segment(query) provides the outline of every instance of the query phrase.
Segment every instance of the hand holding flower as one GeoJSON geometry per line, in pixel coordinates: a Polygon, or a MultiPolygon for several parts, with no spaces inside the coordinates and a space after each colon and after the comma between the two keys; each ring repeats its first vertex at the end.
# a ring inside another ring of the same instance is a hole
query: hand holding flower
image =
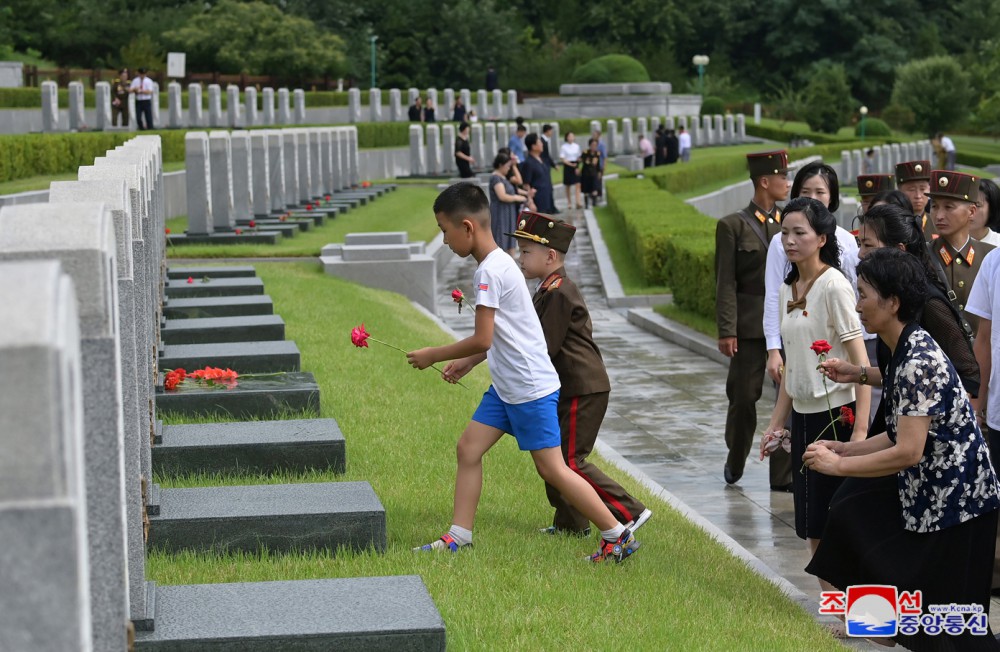
{"type": "Polygon", "coordinates": [[[827,378],[834,382],[841,383],[856,383],[859,379],[860,368],[848,361],[837,358],[828,358],[819,363],[818,368],[827,378]]]}
{"type": "Polygon", "coordinates": [[[455,383],[466,375],[474,368],[475,364],[469,357],[449,362],[444,368],[442,372],[442,379],[451,383],[455,383]]]}
{"type": "Polygon", "coordinates": [[[433,365],[436,360],[433,357],[433,347],[426,347],[406,353],[408,362],[415,368],[422,370],[433,365]]]}
{"type": "Polygon", "coordinates": [[[803,456],[803,466],[825,475],[834,476],[840,475],[839,471],[839,467],[841,456],[830,447],[825,444],[828,442],[815,442],[807,447],[805,454],[803,456]]]}

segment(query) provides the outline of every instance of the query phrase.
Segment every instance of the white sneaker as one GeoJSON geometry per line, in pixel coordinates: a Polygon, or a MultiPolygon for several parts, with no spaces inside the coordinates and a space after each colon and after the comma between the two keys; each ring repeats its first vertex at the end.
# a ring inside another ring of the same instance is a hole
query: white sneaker
{"type": "Polygon", "coordinates": [[[634,532],[644,525],[651,517],[653,513],[650,509],[646,508],[634,521],[631,521],[624,526],[631,531],[634,532]]]}

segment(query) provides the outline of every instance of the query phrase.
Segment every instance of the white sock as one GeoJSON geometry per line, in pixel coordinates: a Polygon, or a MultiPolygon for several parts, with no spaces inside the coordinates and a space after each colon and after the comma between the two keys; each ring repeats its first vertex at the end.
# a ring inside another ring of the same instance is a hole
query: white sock
{"type": "Polygon", "coordinates": [[[460,546],[468,545],[472,544],[473,536],[472,531],[453,524],[450,528],[448,532],[455,541],[460,546]]]}
{"type": "Polygon", "coordinates": [[[616,525],[611,529],[601,531],[602,538],[607,541],[614,542],[618,540],[625,530],[625,526],[617,522],[616,525]]]}

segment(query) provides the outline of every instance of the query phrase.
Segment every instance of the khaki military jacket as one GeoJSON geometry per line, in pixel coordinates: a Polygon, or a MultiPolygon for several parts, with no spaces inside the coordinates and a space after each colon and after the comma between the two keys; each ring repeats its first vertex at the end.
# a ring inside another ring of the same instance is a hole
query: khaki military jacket
{"type": "Polygon", "coordinates": [[[978,326],[978,317],[964,311],[975,278],[987,253],[993,250],[993,246],[970,237],[968,241],[960,251],[956,251],[944,238],[938,237],[930,244],[931,254],[935,259],[932,264],[940,263],[951,290],[955,293],[957,306],[963,313],[975,333],[978,326]]]}

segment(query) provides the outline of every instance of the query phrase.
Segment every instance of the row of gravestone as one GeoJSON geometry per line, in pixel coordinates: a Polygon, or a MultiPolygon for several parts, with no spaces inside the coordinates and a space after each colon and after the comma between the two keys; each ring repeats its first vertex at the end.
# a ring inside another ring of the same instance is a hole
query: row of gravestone
{"type": "MultiPolygon", "coordinates": [[[[189,132],[185,139],[186,172],[185,176],[188,225],[186,234],[170,234],[170,244],[254,242],[273,243],[282,236],[290,237],[300,230],[306,230],[372,198],[372,192],[359,188],[357,128],[351,127],[296,128],[276,130],[189,132]]],[[[383,186],[375,196],[395,187],[383,186]]]]}
{"type": "Polygon", "coordinates": [[[895,174],[897,165],[904,162],[919,160],[931,161],[933,157],[933,149],[929,140],[922,140],[913,142],[888,144],[884,145],[873,145],[869,150],[842,150],[841,155],[842,179],[851,180],[862,174],[895,174]]]}
{"type": "MultiPolygon", "coordinates": [[[[151,106],[153,125],[157,127],[177,128],[222,127],[245,127],[302,124],[306,122],[304,89],[296,89],[291,92],[295,107],[290,104],[290,91],[286,88],[262,88],[259,109],[257,88],[247,87],[244,91],[245,106],[241,103],[239,86],[230,85],[226,89],[227,101],[226,112],[222,108],[222,87],[216,83],[207,86],[208,111],[207,118],[203,107],[202,85],[197,83],[188,85],[189,102],[186,122],[182,110],[182,86],[176,82],[168,83],[167,123],[163,124],[160,118],[159,85],[152,81],[153,87],[151,106]]],[[[95,83],[95,112],[93,125],[86,125],[84,85],[80,82],[71,82],[68,86],[68,130],[76,131],[88,128],[101,131],[113,127],[111,85],[107,82],[95,83]]],[[[43,133],[61,131],[58,100],[58,84],[53,81],[41,82],[42,122],[43,133]]],[[[135,94],[128,94],[128,126],[134,129],[136,125],[135,94]]]]}
{"type": "Polygon", "coordinates": [[[311,465],[343,468],[343,440],[330,420],[215,424],[211,426],[161,426],[156,411],[165,402],[177,413],[225,410],[260,417],[261,411],[317,409],[319,397],[314,380],[299,371],[295,344],[284,342],[281,320],[240,320],[242,303],[261,311],[260,280],[229,276],[247,271],[167,270],[164,257],[162,155],[158,137],[139,137],[79,170],[79,181],[52,183],[49,202],[0,209],[0,300],[12,311],[0,339],[0,439],[5,449],[0,476],[0,586],[0,650],[123,650],[132,624],[137,630],[140,649],[286,649],[307,640],[324,649],[346,640],[381,649],[416,641],[422,649],[444,649],[444,626],[419,577],[156,587],[144,577],[146,544],[169,550],[249,551],[347,547],[385,549],[385,514],[367,482],[161,490],[151,482],[153,472],[180,473],[301,468],[307,455],[311,465]],[[166,396],[159,371],[184,364],[226,366],[280,374],[285,388],[250,379],[233,390],[203,389],[166,396]],[[256,339],[269,332],[272,340],[183,344],[190,341],[256,339]],[[248,287],[255,287],[257,301],[245,301],[248,287]]]}
{"type": "MultiPolygon", "coordinates": [[[[410,160],[411,176],[425,176],[449,175],[457,171],[454,159],[456,128],[453,124],[446,123],[441,125],[429,124],[424,127],[413,125],[410,129],[410,160]]],[[[688,118],[668,116],[662,122],[659,116],[622,119],[620,134],[617,120],[607,120],[603,126],[599,120],[591,121],[591,132],[601,132],[608,156],[637,154],[639,150],[638,139],[640,135],[653,139],[660,125],[669,130],[690,128],[688,118]]],[[[511,136],[516,134],[517,125],[513,122],[477,123],[470,125],[469,146],[475,169],[492,169],[493,158],[500,147],[507,147],[511,136]]],[[[704,129],[697,118],[691,118],[692,146],[727,145],[741,144],[746,141],[745,115],[703,116],[704,129]]],[[[552,122],[551,154],[554,159],[558,158],[561,141],[559,122],[552,122]]],[[[528,122],[524,123],[529,133],[541,134],[542,122],[528,122]]],[[[585,150],[590,134],[576,134],[578,144],[585,150]]]]}
{"type": "MultiPolygon", "coordinates": [[[[483,89],[478,90],[476,96],[476,104],[472,105],[472,95],[470,89],[460,89],[457,95],[466,111],[472,110],[477,111],[480,120],[512,120],[518,117],[518,100],[517,91],[495,89],[490,92],[483,89]]],[[[409,121],[409,107],[414,106],[421,94],[419,89],[410,87],[407,91],[407,105],[402,104],[402,90],[395,88],[389,89],[389,101],[388,110],[382,110],[382,89],[372,88],[369,92],[368,122],[402,122],[409,121]]],[[[450,121],[454,116],[454,107],[456,99],[455,89],[449,88],[443,89],[443,104],[438,102],[438,89],[428,88],[424,94],[426,105],[434,108],[436,121],[450,121]]],[[[361,90],[351,88],[348,92],[348,111],[349,121],[354,123],[362,121],[361,90]]]]}

